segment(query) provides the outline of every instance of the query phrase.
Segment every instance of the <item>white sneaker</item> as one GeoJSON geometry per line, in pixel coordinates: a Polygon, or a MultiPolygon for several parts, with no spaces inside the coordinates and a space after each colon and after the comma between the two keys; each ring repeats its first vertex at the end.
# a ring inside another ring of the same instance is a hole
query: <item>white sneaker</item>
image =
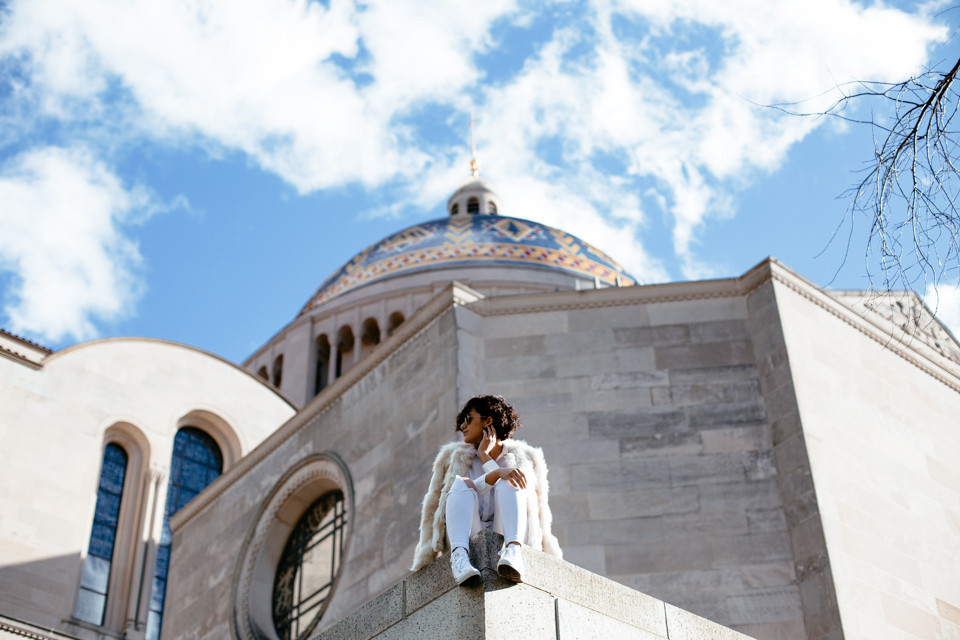
{"type": "Polygon", "coordinates": [[[497,566],[497,570],[500,576],[513,582],[522,582],[523,562],[519,545],[509,545],[500,551],[500,558],[497,566]]]}
{"type": "Polygon", "coordinates": [[[460,586],[472,578],[479,576],[480,572],[471,564],[467,550],[462,547],[458,547],[451,552],[450,561],[454,580],[460,586]]]}

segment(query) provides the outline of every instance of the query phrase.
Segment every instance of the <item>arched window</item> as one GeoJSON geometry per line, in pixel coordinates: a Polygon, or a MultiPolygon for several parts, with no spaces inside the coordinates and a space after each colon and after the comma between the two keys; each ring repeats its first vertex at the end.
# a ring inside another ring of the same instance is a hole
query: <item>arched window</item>
{"type": "Polygon", "coordinates": [[[474,197],[470,197],[467,202],[467,214],[474,214],[479,213],[479,208],[480,206],[478,198],[474,197]]]}
{"type": "Polygon", "coordinates": [[[273,366],[273,385],[279,389],[281,385],[282,379],[283,359],[283,355],[281,354],[276,357],[273,366]]]}
{"type": "Polygon", "coordinates": [[[397,328],[406,320],[403,313],[399,311],[395,311],[389,315],[388,335],[392,335],[397,328]]]}
{"type": "Polygon", "coordinates": [[[262,504],[260,513],[244,541],[232,581],[234,589],[234,627],[237,640],[262,640],[266,638],[303,640],[310,637],[322,617],[343,572],[342,560],[346,555],[353,524],[354,503],[353,484],[349,470],[339,457],[328,453],[311,455],[295,463],[276,484],[262,504]]]}
{"type": "Polygon", "coordinates": [[[378,322],[375,318],[369,317],[363,323],[361,337],[361,351],[364,356],[375,346],[380,343],[380,331],[378,322]]]}
{"type": "Polygon", "coordinates": [[[158,550],[147,622],[146,640],[155,640],[159,639],[167,585],[172,537],[169,521],[171,517],[219,476],[224,468],[222,454],[214,439],[203,431],[194,427],[183,427],[175,434],[161,538],[158,550]]]}
{"type": "Polygon", "coordinates": [[[261,366],[258,372],[258,376],[262,378],[264,380],[268,382],[269,382],[269,375],[266,366],[261,366]]]}
{"type": "Polygon", "coordinates": [[[354,346],[355,340],[353,332],[349,325],[342,326],[338,332],[337,355],[335,369],[335,375],[339,378],[345,370],[344,363],[344,356],[352,353],[354,346]]]}
{"type": "Polygon", "coordinates": [[[489,200],[488,205],[488,213],[493,214],[497,214],[498,212],[497,207],[495,202],[489,200]]]}
{"type": "Polygon", "coordinates": [[[296,640],[310,631],[324,609],[339,571],[344,542],[346,519],[343,492],[333,489],[314,501],[297,523],[288,539],[277,567],[273,593],[273,617],[275,628],[281,640],[296,640]]]}
{"type": "Polygon", "coordinates": [[[314,395],[318,394],[329,385],[329,367],[331,351],[331,346],[328,338],[326,334],[321,334],[316,340],[316,361],[315,382],[314,395]]]}
{"type": "Polygon", "coordinates": [[[108,443],[105,448],[101,468],[94,518],[87,555],[84,563],[76,610],[76,618],[101,626],[104,621],[114,549],[118,526],[122,495],[127,467],[128,457],[124,449],[114,443],[108,443]]]}
{"type": "Polygon", "coordinates": [[[453,203],[450,210],[451,215],[457,215],[459,211],[459,207],[458,203],[453,203]]]}

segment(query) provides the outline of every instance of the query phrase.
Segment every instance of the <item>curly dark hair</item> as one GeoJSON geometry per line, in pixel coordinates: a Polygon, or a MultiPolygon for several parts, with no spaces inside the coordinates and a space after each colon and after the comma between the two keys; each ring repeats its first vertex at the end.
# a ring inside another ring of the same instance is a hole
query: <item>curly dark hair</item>
{"type": "Polygon", "coordinates": [[[468,419],[471,410],[475,410],[483,418],[491,417],[498,440],[504,440],[509,438],[522,426],[521,421],[514,408],[500,396],[487,395],[474,397],[467,401],[457,416],[455,429],[459,430],[460,426],[468,419]]]}

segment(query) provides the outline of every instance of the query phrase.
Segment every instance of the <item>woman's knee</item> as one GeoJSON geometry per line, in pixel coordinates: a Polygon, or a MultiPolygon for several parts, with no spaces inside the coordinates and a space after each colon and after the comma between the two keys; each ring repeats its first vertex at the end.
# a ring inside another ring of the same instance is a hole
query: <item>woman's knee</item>
{"type": "Polygon", "coordinates": [[[493,488],[496,493],[502,495],[511,495],[518,494],[524,490],[506,481],[502,480],[495,484],[493,488]]]}
{"type": "Polygon", "coordinates": [[[469,485],[472,484],[462,477],[457,477],[451,486],[450,493],[459,492],[469,492],[476,493],[476,489],[469,485]]]}

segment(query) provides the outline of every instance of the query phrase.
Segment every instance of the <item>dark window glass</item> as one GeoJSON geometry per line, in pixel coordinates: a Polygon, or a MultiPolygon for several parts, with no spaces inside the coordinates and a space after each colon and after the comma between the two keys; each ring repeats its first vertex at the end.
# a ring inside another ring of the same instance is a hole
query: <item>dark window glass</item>
{"type": "Polygon", "coordinates": [[[77,604],[76,617],[81,620],[99,625],[103,624],[114,547],[124,481],[127,465],[127,454],[118,444],[110,443],[105,447],[100,476],[95,511],[87,557],[84,564],[77,604]]]}
{"type": "Polygon", "coordinates": [[[283,360],[283,354],[277,356],[274,362],[273,367],[273,385],[279,389],[281,385],[282,380],[283,360]]]}
{"type": "Polygon", "coordinates": [[[478,198],[472,197],[468,199],[467,206],[467,214],[474,214],[479,213],[480,206],[478,198]]]}
{"type": "Polygon", "coordinates": [[[213,438],[201,430],[193,427],[183,427],[175,436],[161,537],[159,546],[148,615],[146,640],[158,640],[160,633],[170,559],[172,536],[169,519],[222,473],[222,453],[213,438]]]}
{"type": "Polygon", "coordinates": [[[402,312],[396,311],[391,313],[389,317],[388,334],[392,335],[395,330],[404,322],[404,316],[402,312]]]}
{"type": "Polygon", "coordinates": [[[329,385],[329,377],[331,346],[325,333],[317,339],[315,387],[314,395],[318,394],[329,385]]]}
{"type": "Polygon", "coordinates": [[[293,640],[307,636],[318,620],[332,591],[333,584],[339,572],[344,540],[346,517],[342,491],[336,490],[324,494],[310,506],[295,526],[285,546],[277,571],[273,593],[273,619],[280,640],[293,640]]]}

